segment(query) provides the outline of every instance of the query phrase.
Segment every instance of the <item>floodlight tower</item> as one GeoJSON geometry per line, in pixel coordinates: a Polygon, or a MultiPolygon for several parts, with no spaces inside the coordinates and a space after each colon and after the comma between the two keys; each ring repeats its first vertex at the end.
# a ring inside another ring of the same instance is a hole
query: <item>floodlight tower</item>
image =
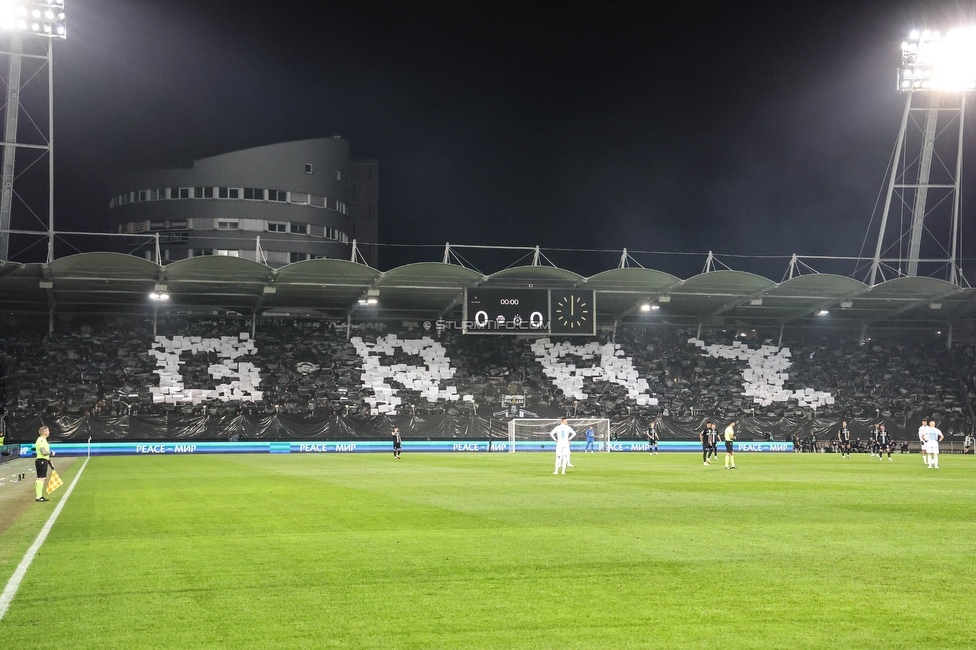
{"type": "MultiPolygon", "coordinates": [[[[9,234],[16,179],[16,153],[18,149],[34,150],[39,157],[30,164],[30,167],[46,154],[48,161],[48,262],[54,258],[54,177],[53,150],[53,40],[66,38],[66,26],[63,0],[0,0],[0,31],[9,34],[9,50],[0,52],[9,58],[3,140],[2,186],[0,190],[0,260],[7,260],[9,255],[9,234]],[[45,131],[26,111],[21,102],[21,93],[25,86],[37,77],[45,77],[40,74],[46,65],[48,117],[45,131]],[[33,131],[33,142],[23,142],[24,138],[18,138],[21,111],[25,112],[33,131]],[[24,59],[41,62],[39,68],[24,80],[22,73],[24,59]]],[[[37,211],[27,204],[28,209],[39,218],[37,211]]]]}
{"type": "Polygon", "coordinates": [[[967,95],[976,90],[976,26],[951,30],[945,34],[929,30],[913,30],[902,46],[901,64],[898,69],[897,88],[907,98],[889,177],[879,234],[870,273],[870,285],[885,279],[885,267],[894,276],[917,276],[920,262],[933,271],[947,269],[946,279],[956,285],[963,281],[960,268],[959,216],[965,110],[967,95]],[[892,203],[896,206],[898,224],[892,216],[892,203]]]}

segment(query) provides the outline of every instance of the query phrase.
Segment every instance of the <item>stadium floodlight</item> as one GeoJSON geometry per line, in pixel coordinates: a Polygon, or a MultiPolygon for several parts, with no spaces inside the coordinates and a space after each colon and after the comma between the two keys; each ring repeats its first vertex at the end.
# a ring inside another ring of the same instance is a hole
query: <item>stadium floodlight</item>
{"type": "Polygon", "coordinates": [[[976,24],[959,25],[945,32],[928,29],[912,30],[901,46],[901,57],[897,72],[897,89],[907,98],[893,158],[895,162],[887,175],[887,190],[874,257],[870,267],[869,284],[874,286],[879,276],[883,281],[886,264],[894,275],[914,277],[927,268],[937,273],[947,270],[946,279],[953,284],[963,284],[961,264],[960,203],[966,101],[971,92],[976,91],[976,24]],[[899,223],[889,231],[889,218],[893,204],[900,207],[899,223]],[[897,258],[884,260],[883,254],[898,250],[897,258]]]}
{"type": "MultiPolygon", "coordinates": [[[[64,0],[0,0],[0,34],[9,35],[9,46],[1,53],[10,58],[6,82],[6,115],[4,121],[2,178],[0,182],[0,259],[8,260],[12,203],[14,192],[16,149],[21,146],[46,151],[48,158],[48,261],[52,261],[54,253],[54,174],[53,121],[53,41],[66,39],[66,25],[64,0]],[[21,111],[20,96],[23,86],[37,75],[33,74],[22,84],[21,69],[24,57],[45,60],[48,70],[48,123],[45,145],[18,143],[17,121],[21,111]],[[46,56],[37,54],[37,47],[23,48],[28,41],[45,42],[46,56]]],[[[29,205],[30,212],[39,212],[29,205]]]]}
{"type": "Polygon", "coordinates": [[[169,299],[169,293],[154,292],[149,293],[149,299],[153,301],[165,301],[169,299]]]}
{"type": "Polygon", "coordinates": [[[963,92],[976,90],[976,27],[950,29],[944,36],[939,31],[923,30],[913,30],[909,35],[909,40],[902,43],[902,55],[898,75],[898,89],[904,92],[963,92]]]}
{"type": "Polygon", "coordinates": [[[66,27],[64,7],[64,0],[0,0],[0,31],[19,33],[52,38],[66,38],[66,27]]]}
{"type": "Polygon", "coordinates": [[[641,304],[640,307],[640,311],[643,312],[648,312],[651,310],[651,306],[648,304],[641,304]]]}
{"type": "Polygon", "coordinates": [[[829,315],[829,311],[825,309],[823,309],[818,312],[819,317],[820,316],[822,316],[829,315]]]}

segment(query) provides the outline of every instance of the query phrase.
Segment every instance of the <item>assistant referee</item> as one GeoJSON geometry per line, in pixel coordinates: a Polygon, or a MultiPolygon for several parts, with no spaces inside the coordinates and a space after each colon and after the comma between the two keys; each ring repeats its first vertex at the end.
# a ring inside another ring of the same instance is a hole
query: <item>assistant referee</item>
{"type": "Polygon", "coordinates": [[[47,469],[50,464],[50,457],[56,454],[51,450],[47,439],[50,433],[48,426],[43,426],[38,429],[39,436],[35,443],[36,456],[35,465],[36,474],[35,487],[36,496],[35,501],[40,502],[47,502],[48,500],[43,495],[44,484],[47,477],[47,469]]]}

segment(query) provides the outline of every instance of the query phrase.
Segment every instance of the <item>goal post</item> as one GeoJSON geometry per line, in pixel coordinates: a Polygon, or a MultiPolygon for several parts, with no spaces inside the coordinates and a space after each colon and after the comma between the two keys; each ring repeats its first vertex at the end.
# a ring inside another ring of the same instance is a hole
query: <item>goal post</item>
{"type": "MultiPolygon", "coordinates": [[[[510,451],[554,451],[555,443],[550,437],[550,432],[562,421],[558,418],[515,418],[508,422],[509,444],[510,451]]],[[[586,445],[585,431],[592,426],[594,433],[594,451],[609,452],[610,429],[610,419],[594,418],[568,418],[566,423],[578,433],[572,442],[572,450],[583,451],[586,445]]]]}

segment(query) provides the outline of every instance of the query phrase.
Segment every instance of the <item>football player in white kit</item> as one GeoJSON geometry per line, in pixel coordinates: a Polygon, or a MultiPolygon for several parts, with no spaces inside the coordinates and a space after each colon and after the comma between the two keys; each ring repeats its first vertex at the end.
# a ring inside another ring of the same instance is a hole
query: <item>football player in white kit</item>
{"type": "Polygon", "coordinates": [[[927,432],[927,441],[926,450],[929,458],[928,467],[938,469],[939,442],[943,439],[943,434],[935,425],[935,421],[931,420],[927,432]]]}
{"type": "Polygon", "coordinates": [[[576,436],[576,432],[567,423],[567,418],[563,416],[559,425],[554,428],[550,433],[550,437],[556,442],[556,449],[555,470],[552,474],[558,474],[561,467],[563,475],[566,473],[566,468],[569,464],[570,454],[570,441],[576,436]]]}
{"type": "Polygon", "coordinates": [[[918,435],[920,443],[920,449],[923,461],[927,465],[929,465],[927,449],[928,435],[927,436],[928,425],[927,421],[923,419],[918,431],[918,435]]]}

